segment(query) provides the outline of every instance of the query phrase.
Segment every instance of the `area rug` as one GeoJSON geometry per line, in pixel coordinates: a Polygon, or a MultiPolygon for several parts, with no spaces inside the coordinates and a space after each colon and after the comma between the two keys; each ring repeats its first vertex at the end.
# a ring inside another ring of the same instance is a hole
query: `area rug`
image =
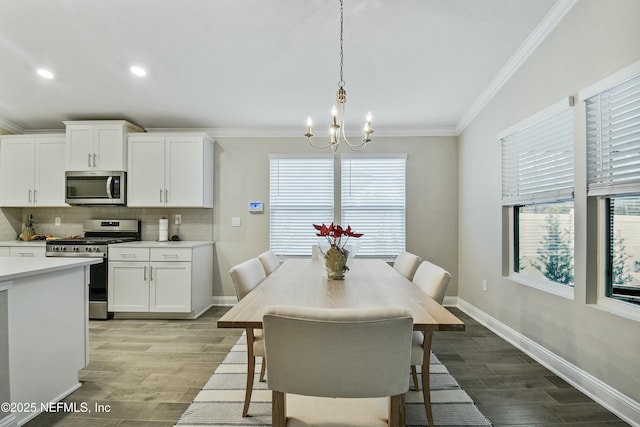
{"type": "MultiPolygon", "coordinates": [[[[244,335],[232,349],[210,379],[178,421],[176,426],[183,427],[209,426],[224,427],[250,426],[257,427],[271,427],[271,392],[267,387],[266,382],[260,383],[256,374],[252,399],[249,411],[250,417],[241,417],[245,392],[246,372],[246,341],[244,335]]],[[[435,425],[440,426],[492,426],[491,422],[479,411],[472,400],[432,353],[430,363],[431,398],[435,425]]],[[[427,426],[426,416],[421,392],[410,390],[406,397],[406,425],[413,427],[427,426]]],[[[261,371],[259,362],[256,367],[256,372],[261,371]]]]}

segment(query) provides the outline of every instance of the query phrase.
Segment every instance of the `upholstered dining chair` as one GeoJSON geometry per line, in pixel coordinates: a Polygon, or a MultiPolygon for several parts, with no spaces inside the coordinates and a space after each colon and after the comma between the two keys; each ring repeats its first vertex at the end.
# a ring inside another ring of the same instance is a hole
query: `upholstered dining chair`
{"type": "Polygon", "coordinates": [[[265,272],[266,276],[268,276],[280,266],[280,262],[274,252],[269,249],[258,256],[258,259],[262,265],[265,272]]]}
{"type": "MultiPolygon", "coordinates": [[[[260,377],[260,381],[264,381],[264,376],[266,368],[266,361],[263,335],[261,330],[254,330],[251,328],[246,328],[247,352],[247,376],[245,398],[242,416],[247,417],[252,393],[255,371],[256,357],[262,357],[262,363],[260,377]]],[[[238,301],[242,299],[267,277],[262,264],[257,258],[253,258],[232,267],[229,271],[238,301]]]]}
{"type": "Polygon", "coordinates": [[[266,353],[269,364],[268,386],[272,391],[272,427],[323,425],[375,427],[380,426],[404,426],[404,396],[410,386],[405,364],[410,360],[410,345],[413,323],[411,312],[402,308],[334,309],[282,306],[267,306],[263,318],[266,353]]]}
{"type": "Polygon", "coordinates": [[[401,274],[409,280],[412,280],[415,273],[422,260],[420,256],[404,251],[399,253],[394,262],[393,267],[395,269],[401,274]]]}
{"type": "MultiPolygon", "coordinates": [[[[426,332],[414,331],[412,338],[411,365],[411,373],[416,391],[420,389],[417,377],[416,365],[422,365],[421,369],[422,385],[425,408],[429,425],[433,425],[433,420],[430,399],[429,365],[430,353],[425,355],[424,348],[431,348],[432,332],[426,332]]],[[[449,272],[438,266],[428,261],[423,261],[417,269],[413,278],[413,283],[438,303],[442,304],[451,276],[449,272]]]]}

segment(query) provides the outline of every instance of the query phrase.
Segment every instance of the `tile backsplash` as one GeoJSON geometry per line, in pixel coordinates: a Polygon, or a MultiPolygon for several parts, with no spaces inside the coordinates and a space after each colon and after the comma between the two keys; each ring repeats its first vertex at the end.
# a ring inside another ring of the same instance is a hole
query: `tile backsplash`
{"type": "Polygon", "coordinates": [[[159,218],[169,218],[169,237],[177,233],[182,240],[213,240],[213,209],[199,208],[178,208],[174,209],[150,208],[100,207],[85,207],[51,208],[35,207],[37,208],[0,208],[0,240],[15,240],[21,229],[22,217],[27,214],[32,214],[36,220],[35,229],[36,234],[57,236],[72,235],[83,235],[83,221],[91,219],[141,219],[142,235],[142,240],[157,240],[159,232],[159,218]],[[174,214],[179,214],[183,217],[181,225],[174,225],[174,214]],[[55,226],[55,217],[60,217],[60,226],[55,226]]]}

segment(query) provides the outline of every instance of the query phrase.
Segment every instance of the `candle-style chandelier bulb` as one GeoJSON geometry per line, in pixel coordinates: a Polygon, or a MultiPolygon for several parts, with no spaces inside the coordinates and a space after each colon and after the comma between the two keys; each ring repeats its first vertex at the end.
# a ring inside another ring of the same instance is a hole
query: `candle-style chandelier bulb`
{"type": "Polygon", "coordinates": [[[371,126],[372,116],[370,111],[367,115],[365,124],[363,130],[364,136],[360,143],[351,143],[348,139],[345,132],[345,115],[344,113],[346,101],[346,96],[345,83],[343,77],[343,4],[344,0],[340,0],[340,77],[336,99],[337,107],[334,105],[331,112],[332,116],[332,122],[330,126],[330,139],[328,143],[324,145],[317,145],[312,141],[313,135],[311,128],[312,122],[310,115],[307,119],[307,132],[305,135],[311,145],[321,149],[330,147],[335,153],[340,142],[344,141],[349,148],[356,151],[364,150],[369,142],[371,142],[370,135],[374,132],[371,126]]]}

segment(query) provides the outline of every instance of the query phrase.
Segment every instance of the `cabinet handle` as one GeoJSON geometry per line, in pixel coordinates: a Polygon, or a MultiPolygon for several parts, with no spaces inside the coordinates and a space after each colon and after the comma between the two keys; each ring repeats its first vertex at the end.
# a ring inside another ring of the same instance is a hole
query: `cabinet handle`
{"type": "Polygon", "coordinates": [[[147,279],[147,266],[144,266],[144,281],[148,280],[147,279]]]}
{"type": "Polygon", "coordinates": [[[88,153],[88,167],[91,167],[91,153],[88,153]]]}
{"type": "Polygon", "coordinates": [[[32,191],[30,188],[28,191],[28,202],[31,203],[32,201],[32,191]]]}
{"type": "Polygon", "coordinates": [[[24,257],[33,257],[34,255],[34,253],[26,252],[21,252],[20,251],[19,256],[24,257]]]}
{"type": "Polygon", "coordinates": [[[159,190],[160,192],[159,200],[161,204],[163,202],[162,198],[163,194],[163,190],[161,189],[159,190]]]}
{"type": "Polygon", "coordinates": [[[37,203],[37,190],[34,189],[33,192],[33,202],[36,203],[37,203]]]}
{"type": "Polygon", "coordinates": [[[163,254],[161,255],[165,258],[177,258],[179,257],[178,254],[163,254]]]}
{"type": "Polygon", "coordinates": [[[95,167],[97,166],[96,161],[96,155],[94,152],[93,157],[93,166],[95,167]]]}
{"type": "Polygon", "coordinates": [[[153,267],[150,267],[150,281],[154,280],[153,279],[153,267]]]}
{"type": "Polygon", "coordinates": [[[126,258],[134,258],[137,256],[133,253],[123,253],[122,252],[121,257],[126,258]]]}
{"type": "Polygon", "coordinates": [[[168,203],[169,202],[168,197],[168,191],[169,190],[165,189],[165,203],[168,203]]]}

